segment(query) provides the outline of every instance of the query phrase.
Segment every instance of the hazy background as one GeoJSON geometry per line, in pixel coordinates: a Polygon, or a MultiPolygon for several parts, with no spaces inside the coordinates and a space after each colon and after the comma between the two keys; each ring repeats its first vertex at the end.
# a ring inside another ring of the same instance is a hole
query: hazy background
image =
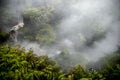
{"type": "MultiPolygon", "coordinates": [[[[59,22],[54,26],[57,27],[55,30],[57,38],[56,41],[57,39],[56,43],[52,44],[49,46],[42,46],[41,48],[41,44],[37,42],[32,42],[28,40],[19,39],[22,41],[20,41],[18,40],[21,45],[27,49],[32,48],[36,55],[47,55],[53,58],[57,57],[65,48],[69,55],[68,56],[73,61],[74,65],[77,64],[83,63],[84,62],[85,64],[89,62],[95,62],[99,60],[103,57],[104,57],[108,54],[110,54],[116,51],[120,45],[120,9],[119,0],[68,0],[70,1],[64,0],[7,0],[9,1],[6,0],[6,6],[9,12],[11,12],[11,15],[18,17],[16,19],[17,22],[24,22],[22,16],[22,12],[27,8],[36,7],[38,8],[44,6],[52,6],[54,11],[54,14],[50,20],[52,21],[50,22],[56,22],[54,21],[59,20],[59,22]]],[[[61,60],[64,65],[69,65],[64,58],[63,60],[61,60]]],[[[32,29],[30,26],[30,30],[32,33],[33,28],[36,28],[33,25],[32,29]]],[[[22,33],[25,35],[27,35],[23,33],[25,32],[22,33]]]]}

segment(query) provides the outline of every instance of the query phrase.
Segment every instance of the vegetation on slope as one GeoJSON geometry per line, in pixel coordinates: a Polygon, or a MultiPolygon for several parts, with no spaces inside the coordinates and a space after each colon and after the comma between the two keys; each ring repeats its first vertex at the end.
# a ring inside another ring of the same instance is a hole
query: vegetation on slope
{"type": "Polygon", "coordinates": [[[49,56],[36,56],[36,55],[31,52],[33,51],[26,52],[25,53],[24,48],[16,47],[18,48],[12,47],[0,46],[0,79],[3,80],[21,80],[19,79],[26,80],[59,80],[61,75],[62,75],[60,68],[58,67],[56,63],[49,58],[47,57],[49,56]]]}
{"type": "Polygon", "coordinates": [[[46,56],[38,56],[34,54],[33,54],[32,50],[30,50],[27,52],[25,52],[24,48],[22,48],[18,46],[13,47],[3,46],[1,44],[0,49],[0,79],[3,80],[117,80],[119,79],[120,71],[120,52],[117,52],[117,54],[115,56],[116,59],[115,59],[114,63],[106,63],[106,64],[102,70],[102,67],[100,71],[98,71],[93,69],[87,70],[83,69],[80,65],[74,67],[68,70],[67,73],[63,73],[62,70],[58,64],[56,64],[56,62],[49,58],[45,55],[46,56]]]}
{"type": "MultiPolygon", "coordinates": [[[[64,51],[57,57],[58,61],[59,64],[58,64],[46,55],[44,56],[38,56],[33,53],[30,49],[27,53],[24,48],[22,48],[19,46],[13,46],[13,47],[3,44],[3,43],[7,41],[9,35],[5,32],[1,30],[1,26],[9,29],[10,26],[13,26],[14,22],[15,23],[17,22],[15,20],[18,18],[14,16],[8,11],[5,8],[1,7],[0,8],[0,12],[2,12],[0,18],[1,18],[0,23],[0,80],[119,80],[120,72],[120,49],[119,47],[118,51],[111,55],[102,59],[104,66],[99,68],[99,70],[90,68],[91,69],[86,69],[81,66],[79,63],[79,65],[75,65],[69,69],[68,70],[68,66],[62,64],[64,64],[64,62],[62,63],[62,59],[64,60],[66,64],[70,65],[71,64],[69,56],[66,51],[64,51]],[[60,68],[65,68],[66,71],[60,68]],[[7,27],[5,26],[10,25],[7,27]]],[[[48,7],[44,7],[39,9],[38,8],[34,8],[26,9],[23,13],[23,17],[25,24],[24,32],[23,33],[27,35],[23,36],[21,33],[20,37],[31,41],[35,41],[40,42],[44,44],[49,44],[53,42],[55,42],[56,38],[57,37],[55,32],[54,31],[55,26],[52,25],[58,24],[56,23],[60,21],[57,21],[57,20],[51,24],[50,18],[53,14],[53,12],[52,8],[48,7]]],[[[93,66],[100,63],[98,61],[95,65],[94,63],[93,66]]],[[[88,43],[90,43],[91,44],[92,43],[88,41],[88,43]]]]}

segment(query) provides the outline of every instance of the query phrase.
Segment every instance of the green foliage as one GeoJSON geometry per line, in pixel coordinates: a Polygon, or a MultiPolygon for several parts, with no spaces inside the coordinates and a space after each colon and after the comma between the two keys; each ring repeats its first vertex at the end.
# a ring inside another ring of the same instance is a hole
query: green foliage
{"type": "Polygon", "coordinates": [[[18,47],[16,48],[17,47],[12,47],[0,46],[0,79],[3,80],[12,80],[10,79],[15,80],[57,80],[62,79],[58,76],[62,75],[62,73],[59,67],[57,65],[56,67],[56,63],[46,56],[37,56],[32,53],[32,51],[26,52],[25,52],[23,48],[18,47]]]}
{"type": "Polygon", "coordinates": [[[84,70],[80,65],[77,66],[73,68],[74,69],[69,70],[68,74],[70,75],[67,77],[72,79],[70,80],[79,80],[79,79],[87,77],[87,74],[84,70]]]}
{"type": "Polygon", "coordinates": [[[101,71],[106,78],[106,80],[119,80],[120,76],[120,49],[119,47],[118,51],[115,52],[114,55],[112,54],[113,55],[109,55],[113,57],[107,57],[107,59],[105,65],[102,69],[102,71],[101,71]]]}
{"type": "MultiPolygon", "coordinates": [[[[120,47],[118,51],[113,54],[108,56],[109,57],[105,57],[105,62],[106,60],[104,67],[102,68],[98,71],[94,69],[92,69],[89,71],[83,69],[83,67],[79,66],[81,65],[75,66],[67,71],[64,70],[68,70],[68,67],[71,67],[71,65],[76,65],[71,61],[75,58],[70,58],[68,51],[65,49],[62,51],[60,55],[56,57],[57,62],[58,60],[59,65],[57,65],[54,61],[47,56],[38,56],[34,54],[32,50],[25,52],[25,49],[18,46],[10,47],[6,45],[4,46],[2,45],[1,47],[1,43],[2,43],[8,40],[8,34],[0,30],[0,76],[0,80],[119,80],[120,78],[120,47]],[[63,73],[59,66],[60,65],[63,69],[65,73],[63,73]]],[[[51,17],[53,16],[53,12],[54,12],[53,8],[49,6],[45,6],[47,7],[35,8],[28,8],[23,11],[23,16],[22,14],[25,24],[24,33],[21,35],[22,39],[25,32],[25,34],[24,38],[32,41],[36,41],[40,42],[44,44],[49,44],[55,41],[56,39],[56,33],[54,32],[54,28],[56,28],[52,25],[58,25],[56,24],[60,21],[58,20],[56,20],[52,22],[50,22],[51,17]]],[[[15,15],[6,8],[4,7],[0,7],[0,13],[1,11],[0,18],[0,26],[6,27],[7,26],[13,26],[14,22],[15,24],[19,18],[19,16],[15,15]]],[[[79,37],[81,42],[85,42],[88,44],[86,45],[91,45],[94,41],[99,39],[102,37],[106,37],[102,35],[105,34],[105,29],[101,27],[99,25],[93,29],[96,34],[95,34],[91,40],[90,40],[86,38],[80,33],[79,32],[79,37]]],[[[85,60],[82,59],[84,63],[85,60]]],[[[80,63],[78,62],[76,61],[76,63],[80,63]]]]}
{"type": "MultiPolygon", "coordinates": [[[[6,45],[5,46],[1,45],[3,46],[0,46],[0,79],[3,80],[119,80],[120,70],[120,57],[119,50],[114,57],[113,55],[114,59],[116,56],[116,59],[111,62],[108,60],[112,60],[110,59],[106,60],[108,61],[104,67],[100,71],[94,70],[96,69],[85,70],[79,65],[74,67],[70,69],[69,70],[68,72],[64,74],[60,68],[52,59],[48,58],[48,56],[38,56],[34,54],[32,50],[30,50],[27,52],[25,52],[25,49],[18,46],[10,47],[6,45]]],[[[66,56],[68,52],[65,49],[61,54],[61,56],[64,56],[64,59],[67,58],[66,56]]]]}
{"type": "Polygon", "coordinates": [[[6,43],[8,39],[8,37],[9,35],[5,32],[1,30],[0,31],[0,44],[6,43]]]}
{"type": "Polygon", "coordinates": [[[93,80],[105,80],[105,78],[102,73],[99,72],[93,69],[92,68],[89,72],[88,76],[93,80]]]}
{"type": "Polygon", "coordinates": [[[29,8],[24,11],[23,14],[24,19],[26,19],[30,21],[32,21],[32,23],[43,24],[43,25],[47,23],[48,23],[49,19],[52,14],[53,10],[52,8],[47,6],[48,7],[42,7],[38,9],[39,8],[29,8]]]}
{"type": "Polygon", "coordinates": [[[82,78],[79,80],[92,80],[92,78],[82,78]]]}
{"type": "Polygon", "coordinates": [[[51,17],[53,13],[53,9],[52,8],[47,6],[48,7],[34,8],[30,8],[26,9],[23,13],[24,22],[25,22],[27,30],[26,28],[25,31],[24,31],[26,35],[26,36],[23,38],[28,39],[32,41],[37,41],[42,43],[47,44],[54,42],[56,38],[56,33],[55,35],[54,29],[50,23],[49,24],[50,17],[51,17]],[[32,30],[32,34],[31,32],[32,30]]]}
{"type": "Polygon", "coordinates": [[[0,30],[0,36],[5,37],[7,34],[4,32],[0,30]]]}
{"type": "Polygon", "coordinates": [[[46,25],[46,27],[44,27],[44,28],[39,30],[36,34],[35,40],[36,39],[38,41],[40,41],[44,43],[48,44],[55,41],[56,37],[55,33],[54,33],[53,29],[50,25],[46,25]]]}

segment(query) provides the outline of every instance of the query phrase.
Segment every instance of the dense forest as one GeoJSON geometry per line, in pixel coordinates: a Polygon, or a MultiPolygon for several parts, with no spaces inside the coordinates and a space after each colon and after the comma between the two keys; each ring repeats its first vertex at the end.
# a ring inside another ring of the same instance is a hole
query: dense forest
{"type": "Polygon", "coordinates": [[[0,0],[0,80],[120,80],[120,30],[119,23],[120,19],[119,4],[116,3],[120,1],[118,0],[112,2],[112,0],[104,2],[103,0],[100,1],[96,0],[87,0],[83,1],[77,0],[63,1],[65,0],[59,0],[55,2],[55,0],[44,0],[46,1],[38,0],[0,0]],[[19,23],[23,23],[22,27],[19,23]],[[97,5],[101,3],[103,5],[97,5]],[[92,1],[93,7],[91,4],[92,1]]]}
{"type": "Polygon", "coordinates": [[[0,79],[3,80],[119,80],[120,70],[120,51],[115,52],[112,58],[116,59],[115,60],[111,62],[111,58],[110,57],[106,58],[103,59],[104,63],[105,63],[104,67],[102,67],[98,70],[92,68],[88,69],[83,68],[79,65],[73,67],[69,69],[68,70],[66,73],[62,70],[59,64],[58,64],[46,55],[42,56],[38,56],[34,54],[33,54],[32,50],[30,50],[27,52],[25,52],[25,49],[20,47],[21,46],[9,47],[6,45],[3,46],[0,46],[0,79]]]}

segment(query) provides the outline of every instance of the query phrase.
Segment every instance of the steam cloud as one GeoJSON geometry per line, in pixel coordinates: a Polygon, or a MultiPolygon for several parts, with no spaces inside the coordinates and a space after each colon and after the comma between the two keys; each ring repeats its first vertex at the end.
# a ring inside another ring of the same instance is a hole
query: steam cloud
{"type": "Polygon", "coordinates": [[[55,13],[59,16],[54,16],[57,17],[61,17],[60,19],[60,23],[56,26],[59,28],[55,31],[59,32],[57,34],[58,39],[59,37],[59,43],[54,44],[51,46],[46,46],[42,48],[40,48],[40,44],[35,43],[37,42],[32,43],[27,41],[22,42],[21,45],[27,48],[33,47],[33,52],[34,50],[36,54],[41,55],[48,53],[49,56],[53,57],[57,55],[61,52],[61,45],[65,47],[68,51],[70,55],[71,59],[72,58],[74,59],[72,60],[83,61],[82,59],[83,55],[85,59],[89,62],[93,61],[97,61],[101,58],[117,50],[117,49],[120,44],[120,19],[119,11],[120,7],[119,4],[119,0],[68,0],[70,1],[64,0],[45,0],[47,1],[39,0],[9,0],[9,5],[8,5],[10,9],[9,9],[14,15],[19,16],[22,21],[21,14],[21,13],[24,9],[25,8],[41,6],[48,4],[55,7],[55,13]]]}

